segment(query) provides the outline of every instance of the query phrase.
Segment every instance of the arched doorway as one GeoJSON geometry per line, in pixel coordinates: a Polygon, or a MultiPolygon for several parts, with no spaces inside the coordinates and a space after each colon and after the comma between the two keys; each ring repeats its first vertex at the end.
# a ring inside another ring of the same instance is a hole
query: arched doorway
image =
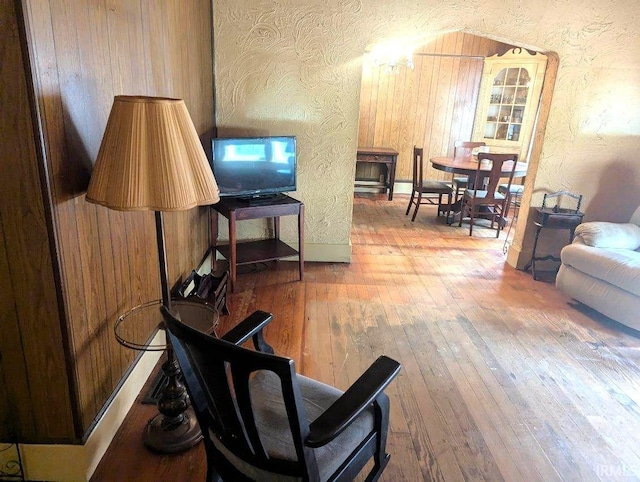
{"type": "MultiPolygon", "coordinates": [[[[452,155],[454,142],[460,139],[472,139],[479,129],[475,124],[485,59],[495,55],[501,55],[519,46],[459,31],[442,34],[415,49],[413,55],[413,68],[401,65],[392,68],[377,65],[374,56],[364,55],[360,102],[358,145],[388,147],[398,150],[395,192],[399,194],[410,192],[412,150],[414,145],[425,147],[425,158],[452,155]]],[[[538,164],[541,145],[557,68],[557,55],[545,52],[548,59],[542,90],[537,91],[540,101],[531,113],[532,130],[521,150],[529,162],[522,207],[528,206],[531,197],[526,186],[533,185],[538,164]]],[[[520,258],[525,222],[520,222],[512,241],[515,251],[507,257],[510,264],[520,267],[525,264],[520,258]]],[[[363,164],[356,167],[356,179],[374,182],[380,179],[379,165],[363,164]]],[[[450,175],[431,168],[425,175],[432,179],[449,180],[450,175]]]]}

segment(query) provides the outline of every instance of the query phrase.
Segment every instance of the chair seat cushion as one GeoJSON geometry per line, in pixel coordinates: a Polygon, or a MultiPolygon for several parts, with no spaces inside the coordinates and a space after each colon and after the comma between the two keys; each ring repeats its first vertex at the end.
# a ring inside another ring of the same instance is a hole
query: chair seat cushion
{"type": "Polygon", "coordinates": [[[446,183],[441,181],[429,180],[424,180],[422,186],[422,193],[437,193],[448,194],[452,192],[451,186],[446,183]]]}
{"type": "Polygon", "coordinates": [[[468,184],[468,178],[466,177],[463,178],[459,177],[454,177],[453,180],[454,185],[456,185],[459,187],[466,187],[468,184]]]}
{"type": "MultiPolygon", "coordinates": [[[[488,194],[488,191],[484,190],[473,190],[467,189],[465,192],[465,197],[475,198],[476,199],[480,199],[487,198],[488,194]]],[[[505,196],[499,193],[494,193],[493,199],[500,200],[504,200],[505,196]]]]}
{"type": "MultiPolygon", "coordinates": [[[[272,372],[262,371],[252,378],[250,386],[258,429],[265,449],[270,456],[285,460],[297,460],[282,396],[280,379],[272,372]]],[[[314,449],[321,477],[324,481],[342,464],[357,446],[374,428],[374,416],[372,406],[353,422],[346,430],[325,446],[314,449]]],[[[340,397],[344,393],[333,387],[297,374],[298,383],[309,423],[313,421],[340,397]]]]}
{"type": "Polygon", "coordinates": [[[509,186],[506,184],[500,184],[498,187],[498,192],[502,194],[507,194],[507,192],[511,194],[520,194],[524,191],[524,186],[522,185],[516,184],[512,184],[509,186]]]}

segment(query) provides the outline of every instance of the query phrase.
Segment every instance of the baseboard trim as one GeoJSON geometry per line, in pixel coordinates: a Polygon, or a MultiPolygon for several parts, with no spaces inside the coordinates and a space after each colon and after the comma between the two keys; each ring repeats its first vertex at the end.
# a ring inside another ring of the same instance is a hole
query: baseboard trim
{"type": "Polygon", "coordinates": [[[406,194],[410,195],[412,192],[412,182],[410,181],[398,181],[394,183],[394,194],[406,194]]]}
{"type": "MultiPolygon", "coordinates": [[[[162,352],[145,352],[139,359],[87,439],[86,443],[82,445],[19,444],[25,480],[36,481],[46,480],[64,482],[88,482],[138,395],[160,359],[162,352]]],[[[159,331],[152,343],[163,343],[165,335],[163,331],[159,331]]]]}
{"type": "Polygon", "coordinates": [[[508,264],[516,269],[521,270],[526,266],[530,258],[530,254],[524,253],[520,247],[514,245],[510,245],[507,255],[506,262],[508,264]]]}
{"type": "Polygon", "coordinates": [[[314,262],[333,262],[350,263],[352,255],[352,246],[350,240],[348,244],[329,244],[309,243],[305,243],[305,261],[314,262]]]}

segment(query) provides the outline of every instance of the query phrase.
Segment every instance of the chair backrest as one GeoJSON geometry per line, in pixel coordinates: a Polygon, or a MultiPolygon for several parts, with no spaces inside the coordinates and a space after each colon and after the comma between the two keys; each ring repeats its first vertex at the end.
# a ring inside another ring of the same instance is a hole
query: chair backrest
{"type": "Polygon", "coordinates": [[[485,179],[485,188],[475,187],[479,189],[487,190],[487,194],[483,201],[489,203],[496,200],[495,195],[502,178],[508,177],[506,185],[508,191],[512,183],[514,174],[518,159],[518,154],[508,154],[486,153],[482,152],[478,154],[478,166],[476,176],[476,180],[485,179]],[[487,161],[491,162],[491,170],[487,173],[484,169],[487,161]]]}
{"type": "Polygon", "coordinates": [[[288,358],[248,349],[198,331],[179,321],[163,308],[162,312],[167,328],[167,335],[183,373],[191,401],[203,434],[208,462],[209,479],[214,480],[210,473],[213,469],[226,480],[244,480],[247,473],[258,474],[251,477],[259,479],[275,475],[310,480],[318,479],[318,469],[313,451],[302,443],[309,434],[309,427],[296,374],[293,360],[288,358]],[[281,459],[269,456],[260,434],[259,424],[253,411],[252,397],[260,396],[251,392],[252,380],[261,370],[275,375],[275,390],[283,396],[277,403],[283,403],[288,419],[288,426],[282,427],[282,436],[292,440],[297,460],[281,459]]]}
{"type": "Polygon", "coordinates": [[[461,141],[459,140],[454,143],[454,157],[457,158],[471,157],[473,154],[473,150],[487,145],[485,142],[477,141],[461,141]]]}
{"type": "Polygon", "coordinates": [[[423,182],[423,148],[419,148],[414,145],[413,152],[413,161],[412,182],[414,190],[421,190],[423,182]]]}

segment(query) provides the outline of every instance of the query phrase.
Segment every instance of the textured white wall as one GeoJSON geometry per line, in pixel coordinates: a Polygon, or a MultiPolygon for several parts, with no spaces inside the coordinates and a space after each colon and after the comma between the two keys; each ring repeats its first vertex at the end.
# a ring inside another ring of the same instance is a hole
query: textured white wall
{"type": "MultiPolygon", "coordinates": [[[[349,246],[362,56],[365,46],[390,39],[424,39],[445,31],[462,30],[541,51],[555,51],[561,61],[531,205],[539,205],[541,193],[564,189],[584,194],[587,219],[625,220],[640,202],[640,2],[634,0],[466,0],[440,1],[328,0],[319,2],[298,0],[214,0],[216,111],[219,134],[294,134],[298,136],[299,166],[297,195],[306,205],[306,229],[307,259],[323,259],[323,246],[336,248],[334,258],[338,260],[349,246]]],[[[258,237],[266,231],[257,221],[241,228],[240,237],[258,237]]],[[[295,240],[294,222],[284,222],[283,238],[295,240]]]]}

